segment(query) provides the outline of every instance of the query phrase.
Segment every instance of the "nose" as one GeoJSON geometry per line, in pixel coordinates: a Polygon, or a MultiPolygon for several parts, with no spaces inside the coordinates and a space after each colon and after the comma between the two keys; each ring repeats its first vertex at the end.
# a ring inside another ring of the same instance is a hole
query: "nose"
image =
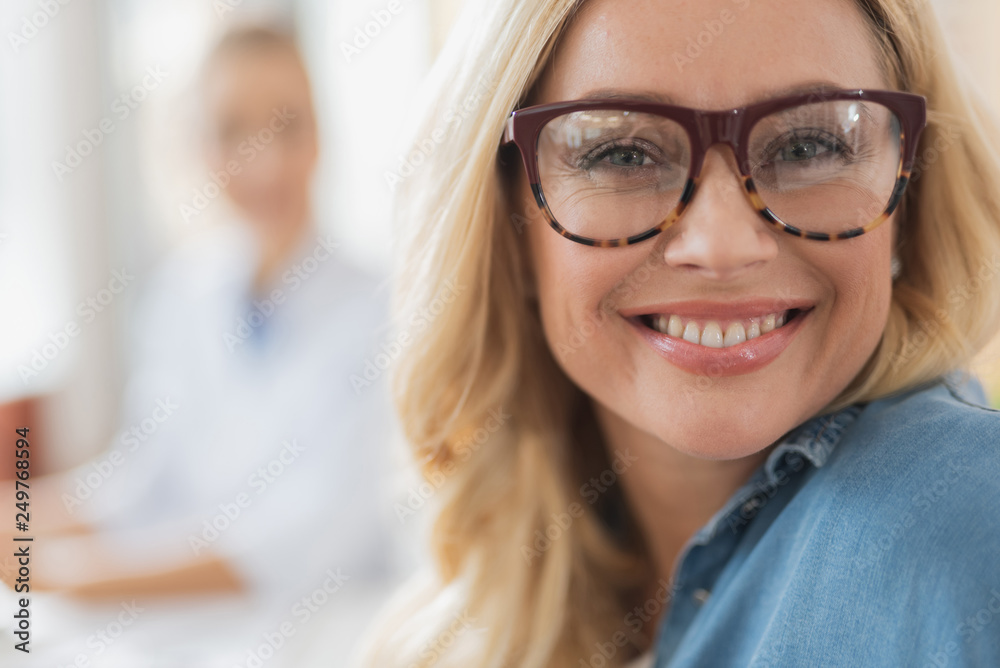
{"type": "Polygon", "coordinates": [[[668,266],[700,274],[705,278],[722,281],[738,278],[746,272],[775,258],[779,249],[776,235],[761,219],[747,197],[732,152],[718,145],[707,152],[696,193],[681,217],[672,227],[662,247],[663,259],[668,266]]]}

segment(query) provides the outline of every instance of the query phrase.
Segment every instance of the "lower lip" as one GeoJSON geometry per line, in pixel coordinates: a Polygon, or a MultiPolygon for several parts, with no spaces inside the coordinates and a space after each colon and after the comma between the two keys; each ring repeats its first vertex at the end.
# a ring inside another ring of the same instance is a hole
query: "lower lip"
{"type": "Polygon", "coordinates": [[[644,325],[636,319],[628,319],[629,323],[657,353],[679,368],[693,374],[715,377],[727,377],[752,373],[770,364],[788,347],[810,314],[812,310],[801,312],[785,325],[759,337],[727,348],[711,348],[662,334],[644,325]]]}

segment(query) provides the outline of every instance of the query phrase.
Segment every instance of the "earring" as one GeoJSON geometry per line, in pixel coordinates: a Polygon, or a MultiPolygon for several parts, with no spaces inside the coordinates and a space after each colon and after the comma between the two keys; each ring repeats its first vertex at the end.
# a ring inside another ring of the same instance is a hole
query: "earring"
{"type": "Polygon", "coordinates": [[[898,256],[893,255],[890,266],[891,268],[891,276],[893,280],[897,279],[901,273],[902,269],[902,263],[898,256]]]}

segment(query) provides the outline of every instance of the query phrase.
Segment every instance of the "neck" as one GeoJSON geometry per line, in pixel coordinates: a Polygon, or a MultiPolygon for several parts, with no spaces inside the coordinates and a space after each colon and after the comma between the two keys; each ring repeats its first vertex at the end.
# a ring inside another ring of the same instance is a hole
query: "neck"
{"type": "Polygon", "coordinates": [[[638,429],[618,416],[598,406],[597,411],[598,420],[610,451],[630,451],[639,465],[630,468],[622,478],[625,495],[647,542],[658,578],[669,582],[674,573],[675,562],[687,541],[714,516],[765,460],[771,448],[766,448],[748,457],[731,460],[712,460],[694,457],[678,451],[654,436],[638,429]]]}
{"type": "Polygon", "coordinates": [[[299,223],[279,226],[278,231],[267,234],[261,234],[259,230],[257,236],[260,249],[259,261],[254,278],[253,289],[255,293],[266,292],[275,279],[292,259],[292,255],[299,247],[309,226],[305,221],[299,223]]]}

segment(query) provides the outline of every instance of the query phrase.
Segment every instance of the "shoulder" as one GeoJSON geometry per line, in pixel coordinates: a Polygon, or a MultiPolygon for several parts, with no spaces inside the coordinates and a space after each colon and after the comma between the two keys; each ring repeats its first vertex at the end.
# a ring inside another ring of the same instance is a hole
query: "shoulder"
{"type": "Polygon", "coordinates": [[[250,232],[238,223],[228,223],[207,227],[197,231],[186,237],[168,251],[151,274],[151,282],[166,284],[171,290],[182,286],[193,290],[202,290],[237,280],[245,283],[252,275],[259,252],[256,242],[250,232]]]}
{"type": "MultiPolygon", "coordinates": [[[[851,590],[877,587],[883,597],[912,600],[917,573],[928,574],[959,608],[972,606],[977,597],[1000,584],[1000,514],[1000,413],[977,403],[982,391],[951,377],[904,394],[868,404],[845,434],[830,458],[803,489],[801,499],[815,523],[815,529],[827,538],[826,548],[844,559],[825,561],[828,566],[850,576],[851,590]]],[[[928,605],[935,594],[928,591],[928,605]]]]}
{"type": "MultiPolygon", "coordinates": [[[[337,253],[324,260],[314,275],[292,272],[283,276],[283,290],[298,304],[292,309],[316,331],[329,330],[321,336],[332,336],[342,344],[364,349],[390,335],[389,308],[390,291],[387,279],[360,265],[349,255],[337,253]],[[299,275],[307,277],[300,281],[299,275]]],[[[302,260],[303,270],[307,269],[307,261],[302,260]]]]}
{"type": "Polygon", "coordinates": [[[784,656],[841,656],[865,665],[922,665],[927,658],[945,652],[946,665],[994,665],[1000,654],[1000,636],[995,629],[985,632],[975,616],[986,608],[991,619],[1000,606],[1000,414],[973,401],[975,393],[947,378],[930,385],[867,405],[848,429],[825,464],[813,472],[768,529],[758,546],[765,549],[771,584],[785,593],[771,616],[775,629],[811,630],[796,640],[768,636],[784,656]]]}
{"type": "Polygon", "coordinates": [[[839,492],[838,497],[847,509],[854,505],[873,521],[880,519],[880,512],[894,515],[909,510],[920,511],[928,521],[938,520],[960,525],[978,519],[971,509],[1000,505],[1000,412],[978,403],[984,400],[978,383],[952,376],[900,395],[873,402],[864,408],[856,421],[846,432],[827,464],[817,475],[817,482],[839,492]]]}
{"type": "Polygon", "coordinates": [[[280,277],[281,288],[290,293],[299,292],[310,295],[310,300],[324,300],[331,304],[356,302],[381,304],[387,300],[388,281],[369,268],[372,264],[366,263],[364,268],[356,255],[345,250],[332,234],[321,231],[314,231],[304,241],[280,277]]]}
{"type": "Polygon", "coordinates": [[[1000,438],[1000,411],[988,408],[980,384],[974,378],[953,374],[929,384],[868,404],[863,411],[852,434],[854,438],[869,441],[877,440],[890,446],[879,451],[889,457],[909,456],[932,444],[960,451],[987,448],[995,452],[1000,438]]]}

